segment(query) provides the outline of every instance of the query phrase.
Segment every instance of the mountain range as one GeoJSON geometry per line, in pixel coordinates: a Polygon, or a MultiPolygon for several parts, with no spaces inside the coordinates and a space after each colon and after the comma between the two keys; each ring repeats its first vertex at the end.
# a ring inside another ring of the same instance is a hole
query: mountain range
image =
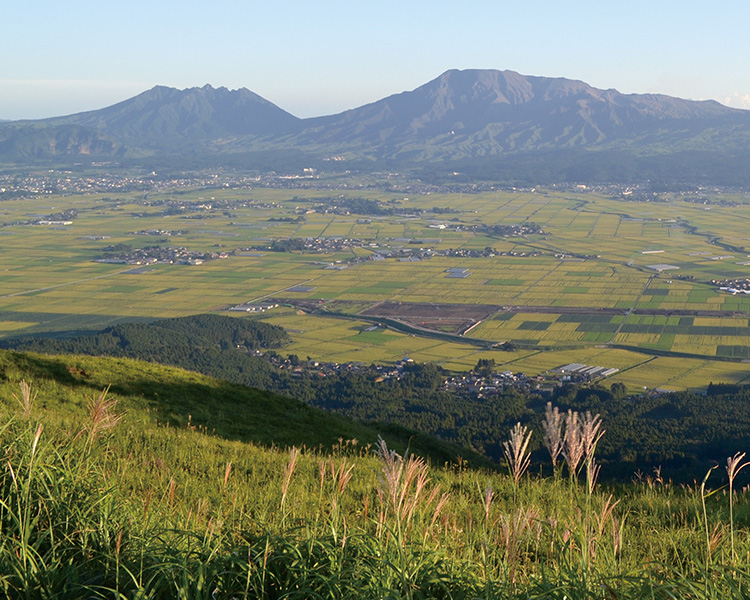
{"type": "Polygon", "coordinates": [[[247,89],[232,90],[208,86],[181,90],[159,86],[117,104],[98,110],[49,119],[0,123],[0,162],[18,164],[113,159],[125,164],[229,164],[253,169],[304,160],[310,167],[333,156],[345,158],[348,166],[415,168],[434,173],[460,171],[468,175],[500,178],[621,180],[642,178],[737,184],[750,179],[744,168],[750,158],[750,111],[729,108],[714,101],[691,101],[662,95],[622,94],[613,89],[601,90],[572,79],[525,76],[509,70],[451,70],[419,87],[339,114],[305,119],[296,117],[247,89]]]}

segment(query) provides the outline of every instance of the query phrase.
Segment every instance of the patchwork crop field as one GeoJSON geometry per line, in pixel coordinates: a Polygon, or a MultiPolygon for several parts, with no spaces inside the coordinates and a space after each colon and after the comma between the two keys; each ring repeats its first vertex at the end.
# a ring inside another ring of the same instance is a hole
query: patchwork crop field
{"type": "Polygon", "coordinates": [[[744,196],[706,192],[696,195],[664,195],[637,202],[626,193],[569,190],[490,191],[475,193],[394,193],[369,189],[283,189],[258,185],[235,189],[176,189],[167,191],[102,194],[49,194],[0,202],[0,338],[96,329],[126,320],[147,319],[226,311],[236,305],[276,301],[287,306],[254,316],[287,327],[295,341],[288,351],[326,361],[388,362],[405,357],[434,361],[453,369],[469,369],[481,358],[492,358],[509,369],[536,374],[572,361],[621,369],[613,378],[633,386],[680,388],[704,387],[710,381],[743,381],[750,370],[750,296],[720,290],[723,284],[750,279],[750,208],[744,196]],[[168,247],[206,255],[200,261],[125,261],[126,252],[140,249],[155,256],[168,247]],[[388,328],[366,331],[381,317],[388,328]],[[504,342],[516,350],[498,350],[504,342]]]}

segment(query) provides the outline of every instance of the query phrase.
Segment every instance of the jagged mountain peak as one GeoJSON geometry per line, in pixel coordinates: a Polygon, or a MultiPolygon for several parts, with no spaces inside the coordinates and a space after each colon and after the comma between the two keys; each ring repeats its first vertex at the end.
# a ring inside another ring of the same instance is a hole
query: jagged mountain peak
{"type": "Polygon", "coordinates": [[[211,139],[250,135],[265,135],[293,128],[299,119],[258,95],[245,88],[230,90],[225,87],[215,88],[207,84],[202,87],[187,88],[182,90],[165,86],[156,86],[132,98],[103,109],[49,120],[91,127],[110,135],[148,145],[158,145],[161,138],[187,138],[211,139]]]}

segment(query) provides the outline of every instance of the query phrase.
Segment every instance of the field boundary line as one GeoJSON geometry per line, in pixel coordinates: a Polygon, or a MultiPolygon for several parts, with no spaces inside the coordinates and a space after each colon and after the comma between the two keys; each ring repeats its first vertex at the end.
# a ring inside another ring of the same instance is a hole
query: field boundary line
{"type": "Polygon", "coordinates": [[[74,281],[63,283],[45,287],[2,295],[0,295],[0,299],[8,298],[38,292],[42,292],[68,286],[110,277],[126,273],[132,269],[132,267],[124,270],[111,273],[74,281]]]}

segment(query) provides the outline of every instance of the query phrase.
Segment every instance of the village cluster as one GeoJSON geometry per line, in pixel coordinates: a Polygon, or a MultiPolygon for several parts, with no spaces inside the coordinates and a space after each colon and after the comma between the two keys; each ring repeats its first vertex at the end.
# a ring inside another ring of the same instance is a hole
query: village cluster
{"type": "Polygon", "coordinates": [[[156,246],[120,252],[97,259],[96,262],[115,264],[142,265],[147,265],[159,263],[168,264],[200,265],[207,261],[228,258],[229,254],[225,252],[205,252],[191,251],[183,247],[161,247],[156,246]]]}
{"type": "MultiPolygon", "coordinates": [[[[464,374],[447,375],[440,389],[449,393],[470,395],[479,399],[500,394],[511,389],[527,392],[534,392],[544,396],[550,396],[556,388],[568,384],[582,384],[600,381],[618,372],[617,368],[596,367],[580,364],[571,364],[534,376],[508,370],[486,373],[469,372],[464,374]]],[[[319,362],[311,359],[302,360],[296,355],[283,356],[274,352],[266,352],[262,350],[253,350],[252,355],[259,357],[263,357],[280,370],[287,371],[294,377],[325,377],[350,373],[354,373],[372,377],[376,383],[400,380],[407,376],[414,361],[408,356],[393,364],[367,364],[359,362],[319,362]]]]}

